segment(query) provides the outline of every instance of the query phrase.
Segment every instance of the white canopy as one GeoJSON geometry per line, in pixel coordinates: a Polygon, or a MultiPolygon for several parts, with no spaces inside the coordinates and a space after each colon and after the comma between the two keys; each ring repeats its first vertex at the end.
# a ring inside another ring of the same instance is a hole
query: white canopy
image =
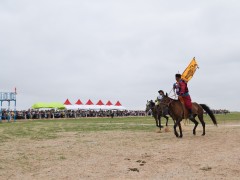
{"type": "Polygon", "coordinates": [[[67,110],[97,110],[95,111],[100,110],[126,110],[126,108],[122,106],[118,106],[110,105],[111,106],[105,105],[63,105],[65,106],[67,110]]]}

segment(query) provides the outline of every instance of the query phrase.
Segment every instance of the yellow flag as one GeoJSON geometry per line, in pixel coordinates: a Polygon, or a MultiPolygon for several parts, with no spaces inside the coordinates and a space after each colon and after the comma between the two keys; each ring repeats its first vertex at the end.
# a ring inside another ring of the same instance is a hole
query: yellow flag
{"type": "Polygon", "coordinates": [[[198,67],[198,65],[195,59],[195,57],[194,57],[188,66],[182,74],[181,77],[184,81],[188,82],[193,76],[195,72],[198,67]]]}

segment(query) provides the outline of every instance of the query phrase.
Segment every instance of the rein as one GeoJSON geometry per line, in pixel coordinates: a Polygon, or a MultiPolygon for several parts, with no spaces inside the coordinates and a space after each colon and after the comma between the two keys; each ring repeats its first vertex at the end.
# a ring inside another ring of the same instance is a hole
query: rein
{"type": "Polygon", "coordinates": [[[171,96],[168,97],[175,97],[176,99],[176,93],[172,90],[175,90],[172,88],[168,94],[170,95],[172,91],[175,93],[171,96]]]}
{"type": "Polygon", "coordinates": [[[168,94],[170,95],[173,90],[173,87],[168,94]]]}

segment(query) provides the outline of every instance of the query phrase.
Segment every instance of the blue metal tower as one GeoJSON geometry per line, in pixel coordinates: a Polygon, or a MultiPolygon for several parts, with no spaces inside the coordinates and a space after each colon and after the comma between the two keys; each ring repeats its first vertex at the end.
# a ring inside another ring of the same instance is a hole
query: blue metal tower
{"type": "Polygon", "coordinates": [[[3,110],[2,105],[3,107],[3,102],[6,102],[4,101],[8,102],[7,117],[6,117],[9,123],[11,119],[10,107],[10,103],[13,102],[14,102],[14,123],[16,120],[16,93],[17,95],[16,91],[14,92],[0,92],[0,100],[1,104],[0,113],[0,122],[2,122],[3,110]]]}

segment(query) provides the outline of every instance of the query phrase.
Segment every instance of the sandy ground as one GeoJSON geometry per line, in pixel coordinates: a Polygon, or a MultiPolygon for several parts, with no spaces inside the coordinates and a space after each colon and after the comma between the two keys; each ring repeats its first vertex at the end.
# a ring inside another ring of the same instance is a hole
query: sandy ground
{"type": "Polygon", "coordinates": [[[61,133],[59,138],[55,139],[37,141],[26,139],[22,139],[12,142],[5,142],[0,145],[0,179],[85,179],[202,179],[240,179],[240,124],[237,125],[206,126],[206,136],[201,137],[201,127],[198,128],[196,137],[192,135],[192,125],[184,126],[183,138],[179,139],[174,136],[172,130],[170,132],[156,133],[154,128],[152,132],[129,132],[119,131],[115,132],[111,131],[107,132],[89,133],[61,133]]]}

